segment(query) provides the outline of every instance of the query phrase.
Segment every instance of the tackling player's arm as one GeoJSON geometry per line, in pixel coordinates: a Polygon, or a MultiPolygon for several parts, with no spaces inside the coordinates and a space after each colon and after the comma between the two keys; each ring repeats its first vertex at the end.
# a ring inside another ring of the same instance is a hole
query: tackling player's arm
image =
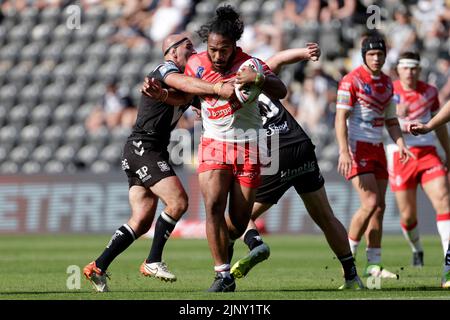
{"type": "Polygon", "coordinates": [[[447,102],[442,108],[428,123],[424,124],[419,123],[411,124],[410,127],[410,132],[415,135],[420,134],[425,134],[437,128],[450,121],[450,101],[447,101],[447,102]]]}
{"type": "MultiPolygon", "coordinates": [[[[447,127],[446,125],[442,125],[435,128],[435,132],[441,146],[445,153],[445,163],[448,169],[450,169],[450,144],[447,127]]],[[[434,102],[432,108],[431,106],[432,116],[435,117],[439,110],[439,103],[438,92],[436,89],[436,93],[434,102]]]]}
{"type": "Polygon", "coordinates": [[[409,157],[416,158],[408,149],[404,140],[402,133],[396,113],[396,104],[391,100],[389,105],[385,111],[385,125],[392,140],[396,143],[399,148],[399,156],[400,156],[399,160],[402,162],[408,161],[409,157]]]}
{"type": "MultiPolygon", "coordinates": [[[[188,104],[192,100],[195,95],[191,93],[184,92],[173,89],[163,89],[159,80],[152,78],[147,77],[141,89],[141,92],[152,98],[166,103],[173,106],[176,106],[188,104]]],[[[173,81],[174,77],[171,75],[180,75],[185,78],[196,80],[193,83],[200,81],[212,86],[214,91],[219,95],[225,98],[234,94],[234,86],[230,84],[225,83],[221,83],[213,85],[204,81],[179,74],[171,74],[166,77],[164,82],[170,86],[173,81]],[[166,81],[169,77],[173,80],[166,81]]],[[[202,84],[195,88],[191,88],[190,92],[191,91],[200,92],[207,86],[201,88],[202,84]]],[[[199,93],[200,96],[203,93],[199,93]]]]}
{"type": "Polygon", "coordinates": [[[230,83],[223,83],[215,84],[199,79],[179,73],[173,73],[166,76],[165,81],[167,85],[180,91],[196,95],[218,95],[225,99],[229,99],[234,93],[234,86],[230,83]]]}
{"type": "Polygon", "coordinates": [[[304,48],[297,48],[284,50],[277,53],[268,59],[266,63],[272,71],[277,75],[280,71],[282,66],[289,64],[295,63],[304,60],[308,60],[317,61],[319,58],[321,53],[319,45],[316,43],[307,43],[307,46],[304,48]]]}
{"type": "Polygon", "coordinates": [[[450,142],[448,134],[447,126],[443,125],[438,127],[435,130],[436,135],[445,153],[446,161],[446,165],[449,170],[450,168],[450,142]]]}

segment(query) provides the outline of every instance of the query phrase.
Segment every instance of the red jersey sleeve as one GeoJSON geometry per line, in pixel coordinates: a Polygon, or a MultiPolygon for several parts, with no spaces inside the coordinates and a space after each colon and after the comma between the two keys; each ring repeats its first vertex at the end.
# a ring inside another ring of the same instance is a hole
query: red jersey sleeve
{"type": "Polygon", "coordinates": [[[346,75],[340,82],[338,87],[337,98],[336,108],[351,110],[357,100],[356,93],[356,89],[352,78],[350,75],[346,75]]]}
{"type": "Polygon", "coordinates": [[[201,64],[201,59],[196,55],[192,55],[189,59],[185,67],[184,75],[200,78],[202,78],[204,68],[201,64]]]}

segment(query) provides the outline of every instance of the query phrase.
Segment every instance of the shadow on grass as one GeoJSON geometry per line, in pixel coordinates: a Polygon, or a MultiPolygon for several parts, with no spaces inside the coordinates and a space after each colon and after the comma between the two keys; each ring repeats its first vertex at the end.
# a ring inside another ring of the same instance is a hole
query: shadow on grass
{"type": "MultiPolygon", "coordinates": [[[[272,293],[281,292],[279,293],[288,292],[296,293],[294,292],[310,292],[308,293],[317,292],[351,293],[360,292],[417,292],[421,291],[434,292],[445,292],[441,287],[415,287],[413,288],[387,288],[376,290],[365,289],[360,291],[352,290],[344,290],[344,291],[331,288],[326,289],[322,288],[287,289],[280,289],[276,290],[272,289],[250,289],[238,290],[234,293],[240,294],[238,293],[274,292],[272,293]]],[[[19,295],[34,295],[61,294],[68,295],[91,294],[105,295],[119,293],[128,293],[132,292],[137,293],[156,293],[173,294],[171,293],[182,294],[184,293],[189,294],[209,294],[205,291],[201,290],[151,290],[134,289],[130,290],[113,290],[108,293],[99,293],[91,291],[82,290],[64,291],[20,291],[0,292],[0,296],[19,295]]]]}

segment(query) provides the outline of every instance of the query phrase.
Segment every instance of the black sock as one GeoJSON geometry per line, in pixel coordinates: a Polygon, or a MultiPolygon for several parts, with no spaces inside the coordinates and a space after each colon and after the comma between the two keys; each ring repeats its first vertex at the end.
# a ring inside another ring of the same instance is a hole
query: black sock
{"type": "Polygon", "coordinates": [[[230,239],[228,247],[228,262],[226,263],[231,264],[231,262],[234,252],[234,245],[235,241],[230,239]]]}
{"type": "Polygon", "coordinates": [[[251,229],[247,231],[244,236],[244,241],[245,243],[249,248],[251,250],[260,245],[264,243],[263,242],[258,231],[255,229],[251,229]]]}
{"type": "Polygon", "coordinates": [[[96,262],[96,266],[102,270],[103,272],[107,270],[112,261],[121,253],[133,243],[136,237],[134,231],[126,224],[118,229],[112,237],[106,248],[102,254],[97,258],[96,262]]]}
{"type": "Polygon", "coordinates": [[[357,275],[357,270],[355,265],[355,261],[351,253],[348,253],[350,254],[344,256],[338,257],[338,258],[342,265],[344,272],[345,281],[346,280],[350,280],[354,279],[357,275]]]}
{"type": "Polygon", "coordinates": [[[165,244],[170,236],[177,222],[176,220],[175,220],[163,211],[156,222],[154,235],[151,249],[148,257],[146,261],[147,263],[160,262],[162,261],[162,254],[165,244]]]}

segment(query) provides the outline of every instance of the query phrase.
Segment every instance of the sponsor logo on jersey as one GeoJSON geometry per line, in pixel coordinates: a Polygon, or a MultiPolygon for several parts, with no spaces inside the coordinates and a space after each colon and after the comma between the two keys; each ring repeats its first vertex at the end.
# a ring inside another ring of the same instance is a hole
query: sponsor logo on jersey
{"type": "Polygon", "coordinates": [[[151,178],[151,176],[152,175],[148,174],[148,167],[146,166],[144,166],[142,167],[135,172],[138,174],[140,180],[141,179],[143,183],[144,182],[151,178]]]}
{"type": "Polygon", "coordinates": [[[239,177],[245,177],[251,180],[253,180],[258,177],[259,173],[257,172],[252,172],[240,171],[236,171],[235,175],[239,177]]]}
{"type": "Polygon", "coordinates": [[[181,72],[180,71],[177,66],[173,63],[172,62],[168,62],[162,65],[161,64],[160,71],[161,75],[164,77],[169,73],[177,72],[181,72]]]}
{"type": "Polygon", "coordinates": [[[359,161],[359,165],[362,167],[366,167],[367,165],[367,160],[366,159],[362,159],[359,161]]]}
{"type": "Polygon", "coordinates": [[[224,105],[214,108],[206,108],[206,113],[209,119],[218,119],[226,117],[231,115],[241,108],[240,104],[239,106],[232,104],[228,103],[224,105]]]}
{"type": "Polygon", "coordinates": [[[197,69],[196,73],[196,77],[199,78],[201,78],[205,69],[203,66],[199,66],[197,69]]]}
{"type": "MultiPolygon", "coordinates": [[[[134,148],[134,153],[137,155],[142,156],[144,152],[144,147],[140,148],[139,150],[135,149],[134,148]]],[[[142,141],[137,141],[139,142],[134,141],[132,142],[134,146],[138,148],[142,145],[142,141]]]]}
{"type": "Polygon", "coordinates": [[[382,127],[384,124],[384,119],[385,121],[384,117],[379,117],[381,118],[375,118],[371,120],[371,123],[372,127],[382,127]]]}
{"type": "Polygon", "coordinates": [[[157,164],[161,171],[164,172],[170,171],[170,167],[166,161],[158,161],[157,164]]]}
{"type": "Polygon", "coordinates": [[[398,94],[394,94],[393,99],[393,101],[397,104],[399,104],[401,100],[400,95],[398,94]]]}
{"type": "Polygon", "coordinates": [[[272,124],[271,123],[268,127],[266,131],[266,135],[268,136],[272,136],[274,134],[285,134],[289,132],[290,130],[287,121],[283,121],[285,122],[280,125],[272,124]]]}
{"type": "Polygon", "coordinates": [[[130,169],[128,162],[128,160],[126,159],[122,159],[121,166],[122,170],[125,170],[130,169]]]}
{"type": "Polygon", "coordinates": [[[372,90],[369,84],[365,84],[363,85],[363,89],[365,93],[365,94],[370,95],[372,94],[372,90]]]}
{"type": "Polygon", "coordinates": [[[349,82],[342,82],[339,87],[339,89],[345,90],[349,90],[351,86],[351,83],[349,82]]]}
{"type": "Polygon", "coordinates": [[[442,165],[438,165],[436,166],[435,166],[425,171],[424,174],[431,174],[438,171],[444,170],[444,171],[446,170],[444,166],[442,165]]]}
{"type": "Polygon", "coordinates": [[[338,90],[337,99],[337,103],[339,104],[348,105],[350,102],[350,98],[351,96],[349,92],[348,91],[338,90]]]}

